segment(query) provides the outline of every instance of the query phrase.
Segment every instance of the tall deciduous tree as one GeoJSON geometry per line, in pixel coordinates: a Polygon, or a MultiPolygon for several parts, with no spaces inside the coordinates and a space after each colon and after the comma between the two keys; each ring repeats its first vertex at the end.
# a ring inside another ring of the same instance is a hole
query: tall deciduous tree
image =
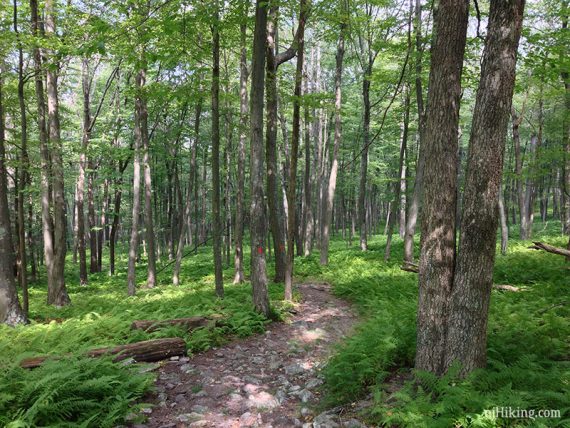
{"type": "Polygon", "coordinates": [[[300,135],[300,110],[304,59],[304,39],[307,9],[308,7],[306,0],[300,0],[300,9],[299,24],[296,38],[297,46],[297,59],[295,79],[293,115],[293,123],[292,138],[290,154],[289,179],[287,191],[288,211],[287,259],[285,278],[285,300],[292,300],[292,287],[294,255],[294,247],[295,231],[297,230],[296,219],[296,185],[298,156],[300,135]]]}
{"type": "Polygon", "coordinates": [[[327,186],[324,204],[324,212],[322,218],[323,223],[322,228],[320,262],[323,265],[328,264],[328,257],[330,234],[330,227],[332,222],[333,204],[337,180],[338,170],[338,156],[342,137],[341,133],[342,123],[341,111],[342,99],[342,82],[343,64],[345,49],[345,39],[347,27],[347,9],[346,0],[341,0],[339,12],[340,26],[340,30],[336,54],[335,81],[335,111],[334,144],[332,158],[332,163],[327,186]]]}
{"type": "Polygon", "coordinates": [[[211,102],[212,110],[212,184],[213,188],[212,197],[213,248],[215,279],[215,287],[217,296],[223,298],[224,294],[221,249],[221,232],[220,199],[220,121],[219,105],[220,53],[219,18],[218,4],[216,0],[215,6],[214,21],[212,28],[213,45],[212,54],[213,61],[212,72],[211,102]]]}
{"type": "Polygon", "coordinates": [[[455,228],[457,173],[458,131],[461,78],[466,40],[469,0],[442,0],[437,4],[434,20],[434,38],[432,46],[426,125],[424,142],[425,157],[424,188],[421,230],[421,254],[419,266],[419,296],[417,320],[417,333],[416,368],[440,374],[444,371],[444,360],[448,297],[452,286],[455,261],[455,228]]]}
{"type": "Polygon", "coordinates": [[[251,79],[251,107],[250,112],[251,134],[251,157],[250,161],[251,193],[250,223],[251,235],[251,278],[254,308],[267,317],[270,313],[269,299],[268,295],[265,252],[266,232],[266,218],[263,179],[265,170],[264,165],[263,130],[265,47],[267,32],[267,3],[261,0],[256,0],[255,23],[251,79]]]}

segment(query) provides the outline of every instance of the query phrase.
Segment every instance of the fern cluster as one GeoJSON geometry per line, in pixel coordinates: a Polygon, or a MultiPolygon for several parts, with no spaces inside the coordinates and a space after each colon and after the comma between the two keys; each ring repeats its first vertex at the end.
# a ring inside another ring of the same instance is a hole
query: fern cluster
{"type": "Polygon", "coordinates": [[[39,426],[82,427],[112,427],[122,420],[127,413],[133,410],[133,401],[140,398],[152,383],[152,378],[147,374],[140,374],[136,368],[119,366],[108,359],[68,358],[62,360],[49,360],[42,367],[32,370],[24,370],[12,364],[3,374],[3,382],[0,382],[0,425],[10,428],[39,426]]]}

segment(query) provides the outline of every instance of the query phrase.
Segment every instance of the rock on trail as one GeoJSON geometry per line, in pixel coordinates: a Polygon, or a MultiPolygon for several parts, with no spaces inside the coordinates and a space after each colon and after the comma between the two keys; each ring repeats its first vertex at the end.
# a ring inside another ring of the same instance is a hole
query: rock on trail
{"type": "Polygon", "coordinates": [[[307,428],[364,427],[357,419],[343,419],[336,408],[316,415],[313,410],[320,401],[319,389],[323,382],[319,371],[331,353],[331,347],[348,333],[356,322],[356,317],[348,303],[333,296],[328,285],[318,284],[299,284],[298,289],[303,299],[296,309],[296,314],[286,323],[272,323],[265,333],[234,341],[222,347],[210,350],[190,358],[173,358],[159,368],[155,395],[146,399],[154,405],[144,424],[132,425],[136,427],[182,428],[205,427],[226,428],[249,427],[281,428],[300,427],[307,428]]]}

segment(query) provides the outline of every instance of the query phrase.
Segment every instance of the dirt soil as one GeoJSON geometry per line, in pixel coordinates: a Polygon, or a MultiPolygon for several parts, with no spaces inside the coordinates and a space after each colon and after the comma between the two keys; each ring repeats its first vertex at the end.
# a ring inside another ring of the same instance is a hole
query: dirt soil
{"type": "Polygon", "coordinates": [[[156,383],[156,393],[143,400],[153,404],[152,409],[145,409],[148,418],[144,424],[132,425],[138,428],[147,427],[176,428],[205,427],[227,428],[242,427],[302,427],[306,428],[363,427],[355,418],[342,418],[342,412],[339,408],[315,414],[321,395],[319,390],[323,382],[319,371],[333,351],[334,345],[350,333],[357,319],[355,314],[348,303],[333,296],[327,284],[308,283],[296,285],[302,297],[291,318],[285,323],[271,323],[265,333],[233,341],[222,347],[210,350],[192,357],[175,357],[160,366],[156,383]]]}

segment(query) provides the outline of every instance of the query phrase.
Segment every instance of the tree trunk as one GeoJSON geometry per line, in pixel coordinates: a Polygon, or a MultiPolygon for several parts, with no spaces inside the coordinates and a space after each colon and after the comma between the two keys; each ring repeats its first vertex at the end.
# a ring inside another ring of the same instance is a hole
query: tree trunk
{"type": "Polygon", "coordinates": [[[13,326],[18,324],[27,323],[27,317],[20,305],[17,294],[16,285],[14,278],[14,263],[13,246],[10,222],[10,212],[7,193],[8,189],[6,172],[5,155],[5,129],[4,112],[2,100],[3,90],[3,80],[0,76],[0,323],[2,323],[13,326]]]}
{"type": "Polygon", "coordinates": [[[404,166],[407,147],[409,124],[410,96],[408,88],[405,89],[404,115],[402,127],[402,133],[399,158],[399,165],[397,179],[394,184],[394,194],[393,213],[390,217],[389,222],[386,246],[384,260],[389,262],[391,255],[391,244],[392,236],[397,214],[401,216],[401,203],[402,175],[404,175],[404,181],[405,179],[405,175],[404,166]]]}
{"type": "Polygon", "coordinates": [[[133,189],[132,215],[127,278],[128,286],[128,294],[132,296],[136,294],[136,265],[139,241],[140,194],[141,176],[140,152],[143,145],[142,126],[143,128],[142,107],[143,102],[141,93],[144,83],[144,70],[141,68],[137,73],[135,80],[136,90],[135,101],[134,124],[133,189]]]}
{"type": "Polygon", "coordinates": [[[146,61],[143,57],[143,62],[138,75],[138,95],[137,100],[139,108],[139,117],[140,135],[143,154],[144,188],[144,196],[145,206],[144,210],[145,234],[145,238],[147,246],[147,280],[146,287],[153,288],[156,284],[156,259],[155,238],[153,220],[152,197],[152,184],[149,147],[148,122],[148,114],[146,96],[144,93],[144,88],[146,81],[146,61]]]}
{"type": "MultiPolygon", "coordinates": [[[[303,190],[304,202],[303,237],[303,250],[304,256],[309,256],[312,249],[312,241],[314,224],[312,204],[311,155],[311,141],[312,137],[311,132],[310,115],[309,108],[306,104],[304,112],[304,118],[305,134],[304,138],[305,146],[305,166],[303,190]]],[[[308,96],[309,90],[308,66],[307,69],[307,75],[305,79],[305,94],[308,96]]],[[[314,54],[314,50],[311,50],[311,65],[315,71],[314,54]]]]}
{"type": "MultiPolygon", "coordinates": [[[[297,58],[294,93],[293,108],[293,125],[290,155],[289,175],[289,179],[287,191],[288,211],[287,259],[286,261],[285,284],[284,299],[291,301],[293,297],[292,289],[293,277],[294,253],[295,249],[294,244],[297,227],[296,222],[296,189],[297,169],[299,145],[300,133],[300,106],[302,91],[304,56],[304,36],[307,7],[306,0],[300,0],[300,15],[297,36],[297,58]]],[[[286,140],[283,144],[287,144],[286,140]]]]}
{"type": "Polygon", "coordinates": [[[263,130],[265,47],[267,36],[267,14],[266,3],[261,0],[256,0],[255,24],[253,50],[251,96],[251,155],[250,160],[251,194],[250,222],[251,226],[251,276],[253,303],[256,310],[267,317],[270,315],[269,297],[268,297],[265,253],[266,225],[266,217],[264,195],[263,177],[265,172],[264,165],[263,130]]]}
{"type": "Polygon", "coordinates": [[[338,171],[338,154],[341,142],[341,128],[342,124],[341,113],[342,96],[341,91],[343,63],[345,48],[345,33],[347,25],[344,19],[346,13],[344,2],[342,2],[341,9],[342,20],[340,26],[340,31],[337,48],[336,56],[335,79],[335,118],[334,141],[332,164],[328,182],[328,187],[326,193],[326,201],[324,207],[323,223],[321,241],[320,265],[328,265],[329,235],[329,230],[332,220],[333,204],[338,171]]]}
{"type": "Polygon", "coordinates": [[[364,115],[363,120],[363,147],[361,155],[360,181],[359,184],[358,210],[360,233],[360,247],[362,251],[367,251],[367,238],[366,215],[365,203],[367,178],[368,156],[368,147],[370,143],[370,112],[371,108],[370,99],[370,81],[373,62],[369,59],[368,65],[363,77],[363,86],[362,90],[364,115]]]}
{"type": "Polygon", "coordinates": [[[223,280],[221,246],[221,234],[220,195],[220,123],[219,102],[220,56],[219,52],[220,48],[220,38],[218,29],[219,17],[218,5],[216,1],[215,21],[212,28],[213,46],[212,89],[212,96],[211,100],[212,106],[212,184],[213,188],[212,197],[213,248],[215,283],[216,294],[220,298],[224,297],[223,280]]]}
{"type": "MultiPolygon", "coordinates": [[[[181,229],[178,238],[178,243],[176,251],[176,258],[175,265],[173,269],[173,285],[178,286],[179,284],[179,278],[184,246],[185,228],[186,227],[190,228],[191,199],[195,185],[197,152],[200,139],[199,137],[202,106],[202,98],[200,97],[197,102],[195,111],[194,130],[194,143],[191,150],[190,170],[188,186],[184,209],[183,218],[180,224],[181,229]]],[[[192,230],[189,230],[189,234],[191,235],[192,230]]]]}
{"type": "Polygon", "coordinates": [[[274,282],[283,282],[285,278],[286,263],[284,221],[284,209],[278,185],[277,140],[277,73],[278,65],[275,58],[276,52],[276,30],[277,8],[272,8],[268,22],[267,37],[266,96],[267,113],[266,128],[266,151],[267,173],[267,198],[269,210],[269,219],[274,246],[275,260],[275,273],[274,282]]]}
{"type": "Polygon", "coordinates": [[[425,113],[423,97],[422,80],[421,76],[422,72],[422,58],[423,50],[421,28],[421,0],[416,0],[415,11],[415,17],[413,23],[414,28],[416,45],[415,66],[415,86],[418,115],[418,135],[419,139],[414,188],[411,201],[408,212],[404,240],[404,261],[409,262],[413,262],[414,258],[414,238],[422,195],[424,170],[425,166],[424,134],[425,130],[425,113]]]}
{"type": "Polygon", "coordinates": [[[447,317],[447,300],[452,287],[455,258],[455,231],[458,137],[459,108],[461,89],[461,76],[465,47],[469,5],[467,0],[441,0],[437,8],[434,20],[434,39],[432,47],[428,102],[425,129],[425,138],[421,143],[425,145],[424,196],[421,227],[421,254],[419,266],[419,294],[417,324],[417,348],[415,365],[416,369],[430,371],[437,374],[444,373],[445,334],[447,317]]]}
{"type": "Polygon", "coordinates": [[[490,6],[489,21],[481,71],[481,76],[474,110],[464,197],[460,244],[449,308],[449,327],[447,335],[447,353],[444,364],[447,369],[455,362],[460,363],[464,374],[486,365],[486,355],[487,323],[496,245],[497,217],[497,205],[502,173],[504,148],[515,78],[517,49],[523,20],[524,0],[517,0],[508,2],[493,0],[490,6]]]}
{"type": "MultiPolygon", "coordinates": [[[[66,247],[66,222],[63,173],[62,149],[60,135],[59,108],[58,101],[57,74],[58,64],[51,64],[46,71],[47,105],[50,150],[47,145],[47,135],[43,135],[46,140],[43,155],[46,166],[46,171],[44,179],[50,179],[49,172],[51,170],[51,183],[44,183],[44,199],[47,195],[45,221],[51,223],[51,227],[44,228],[44,243],[46,262],[48,269],[48,294],[47,299],[48,303],[57,307],[64,306],[70,303],[64,280],[64,274],[66,247]],[[50,186],[53,190],[53,224],[49,212],[50,186]],[[49,239],[50,243],[47,245],[46,239],[48,230],[52,235],[49,239]]],[[[55,14],[53,0],[46,0],[45,7],[45,34],[50,37],[56,37],[55,20],[55,14]]]]}
{"type": "MultiPolygon", "coordinates": [[[[23,50],[18,28],[18,20],[17,1],[13,0],[14,18],[14,31],[16,35],[18,47],[18,97],[20,113],[20,129],[21,133],[20,162],[20,173],[19,177],[20,185],[18,199],[17,213],[18,235],[18,250],[20,265],[18,276],[20,286],[22,290],[22,296],[23,312],[27,317],[29,309],[27,266],[26,241],[26,230],[24,206],[25,193],[25,189],[29,182],[29,158],[27,150],[28,135],[27,134],[27,115],[25,101],[25,90],[23,50]]],[[[0,120],[4,120],[1,116],[0,120]]],[[[4,138],[3,134],[0,138],[4,138]]]]}
{"type": "Polygon", "coordinates": [[[523,115],[518,116],[513,108],[511,113],[512,117],[512,131],[515,156],[515,173],[517,178],[516,185],[520,218],[520,240],[528,240],[528,206],[525,199],[525,192],[523,187],[522,166],[521,144],[520,141],[519,127],[522,122],[523,115]]]}
{"type": "MultiPolygon", "coordinates": [[[[247,81],[248,77],[247,60],[246,35],[247,26],[244,21],[240,26],[241,47],[240,58],[240,123],[237,162],[237,184],[236,203],[235,226],[235,248],[234,265],[235,271],[233,283],[238,284],[244,282],[244,261],[243,248],[244,216],[245,165],[247,132],[248,110],[247,81]]],[[[245,1],[243,6],[244,10],[243,17],[245,21],[248,14],[249,2],[245,1]]]]}
{"type": "Polygon", "coordinates": [[[508,244],[508,231],[507,216],[505,211],[503,191],[502,188],[502,183],[499,187],[498,206],[499,214],[500,218],[501,232],[501,254],[506,256],[508,244]]]}
{"type": "Polygon", "coordinates": [[[76,239],[79,258],[80,278],[80,285],[87,285],[88,281],[86,259],[85,224],[84,201],[84,194],[87,160],[87,150],[90,138],[90,125],[91,121],[90,112],[90,86],[89,63],[87,57],[82,58],[82,68],[81,72],[83,99],[83,130],[82,141],[79,165],[79,171],[76,186],[76,228],[77,234],[76,239]]]}

